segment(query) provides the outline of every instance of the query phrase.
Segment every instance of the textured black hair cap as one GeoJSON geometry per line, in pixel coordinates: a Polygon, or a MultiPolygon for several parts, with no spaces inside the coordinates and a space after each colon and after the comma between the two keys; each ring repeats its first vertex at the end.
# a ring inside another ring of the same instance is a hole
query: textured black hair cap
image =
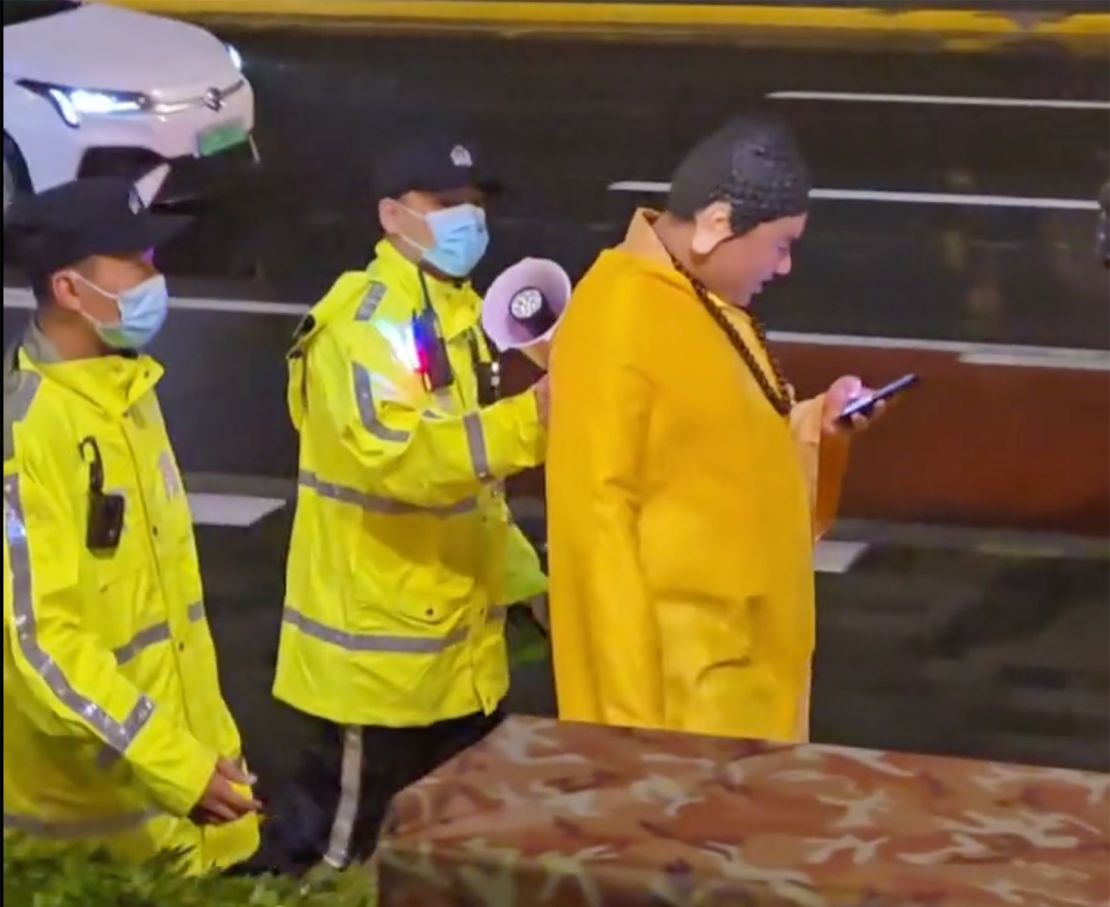
{"type": "Polygon", "coordinates": [[[699,143],[680,164],[673,177],[667,208],[670,213],[687,221],[715,202],[725,201],[731,205],[731,225],[735,233],[744,234],[762,223],[805,213],[809,206],[810,176],[798,144],[785,124],[775,119],[747,116],[735,119],[699,143]]]}

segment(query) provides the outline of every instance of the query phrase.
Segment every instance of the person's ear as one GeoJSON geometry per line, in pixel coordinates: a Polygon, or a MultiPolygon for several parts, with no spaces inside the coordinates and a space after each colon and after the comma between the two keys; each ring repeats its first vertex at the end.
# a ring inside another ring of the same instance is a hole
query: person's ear
{"type": "Polygon", "coordinates": [[[400,224],[401,207],[398,202],[392,199],[381,199],[378,204],[378,214],[380,224],[384,232],[388,235],[395,235],[401,231],[400,224]]]}
{"type": "Polygon", "coordinates": [[[726,201],[717,201],[695,214],[695,229],[692,241],[692,251],[699,257],[708,256],[721,244],[733,236],[731,221],[731,204],[726,201]]]}
{"type": "Polygon", "coordinates": [[[51,298],[58,307],[71,312],[82,312],[83,308],[79,291],[79,282],[72,270],[63,270],[55,272],[48,277],[48,282],[51,298]]]}

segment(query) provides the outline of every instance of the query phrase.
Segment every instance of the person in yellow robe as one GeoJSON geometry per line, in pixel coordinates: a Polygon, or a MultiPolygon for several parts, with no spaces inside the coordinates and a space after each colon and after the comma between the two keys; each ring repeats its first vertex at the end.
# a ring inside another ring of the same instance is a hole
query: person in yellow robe
{"type": "Polygon", "coordinates": [[[678,167],[665,213],[637,212],[622,246],[603,252],[577,288],[554,339],[551,360],[552,407],[547,470],[550,562],[550,615],[559,715],[562,719],[781,741],[805,740],[815,627],[813,545],[835,513],[850,432],[866,424],[863,418],[844,428],[837,419],[843,407],[866,391],[856,377],[841,378],[821,397],[796,403],[748,306],[765,284],[790,272],[792,248],[805,230],[810,178],[792,135],[777,122],[741,117],[699,144],[678,167]]]}

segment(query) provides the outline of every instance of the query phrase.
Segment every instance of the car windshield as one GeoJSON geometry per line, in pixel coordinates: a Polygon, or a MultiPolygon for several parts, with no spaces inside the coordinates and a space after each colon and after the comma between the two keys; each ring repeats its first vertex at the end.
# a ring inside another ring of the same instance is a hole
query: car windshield
{"type": "Polygon", "coordinates": [[[81,0],[2,0],[3,20],[3,26],[19,24],[53,15],[71,10],[81,5],[81,0]]]}

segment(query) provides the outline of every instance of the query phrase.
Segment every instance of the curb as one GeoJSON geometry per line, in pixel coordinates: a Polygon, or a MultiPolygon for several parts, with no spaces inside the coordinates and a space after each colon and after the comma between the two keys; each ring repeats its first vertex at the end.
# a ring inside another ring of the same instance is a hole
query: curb
{"type": "Polygon", "coordinates": [[[118,5],[154,13],[192,15],[220,15],[378,20],[382,22],[457,25],[514,25],[586,27],[806,29],[861,32],[946,34],[1038,38],[1110,38],[1110,13],[1075,13],[1063,16],[1046,13],[1006,14],[981,10],[931,8],[894,11],[875,8],[702,3],[558,2],[500,2],[496,0],[109,0],[118,5]]]}

